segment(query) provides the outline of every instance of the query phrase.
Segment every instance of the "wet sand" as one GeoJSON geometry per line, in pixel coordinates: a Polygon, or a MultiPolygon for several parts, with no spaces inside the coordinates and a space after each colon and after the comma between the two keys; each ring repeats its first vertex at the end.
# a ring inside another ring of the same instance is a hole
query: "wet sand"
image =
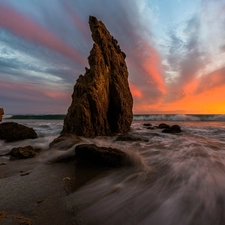
{"type": "Polygon", "coordinates": [[[88,164],[88,166],[81,163],[81,165],[73,160],[69,162],[53,163],[43,163],[41,159],[45,156],[45,152],[42,152],[38,157],[30,159],[18,160],[10,160],[0,156],[0,212],[5,212],[7,217],[7,218],[0,220],[1,225],[6,224],[21,224],[13,217],[18,216],[22,216],[32,221],[32,224],[39,225],[52,224],[56,225],[69,224],[79,224],[75,214],[69,210],[67,206],[68,202],[67,196],[74,191],[87,182],[102,171],[102,168],[95,167],[95,165],[88,164]]]}

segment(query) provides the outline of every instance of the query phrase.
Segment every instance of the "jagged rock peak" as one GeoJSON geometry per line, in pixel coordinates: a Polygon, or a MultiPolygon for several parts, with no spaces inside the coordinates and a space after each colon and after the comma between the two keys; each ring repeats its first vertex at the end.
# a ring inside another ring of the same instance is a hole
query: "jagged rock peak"
{"type": "Polygon", "coordinates": [[[132,96],[129,88],[128,77],[128,72],[125,60],[126,55],[121,50],[116,39],[112,36],[110,34],[103,23],[91,15],[89,18],[89,23],[92,34],[92,38],[94,42],[93,47],[88,58],[90,69],[85,68],[86,71],[84,75],[80,75],[74,87],[74,91],[72,95],[72,101],[64,121],[64,126],[61,134],[75,134],[79,136],[92,137],[102,135],[111,135],[115,133],[124,133],[129,131],[133,116],[132,112],[133,102],[132,96]]]}

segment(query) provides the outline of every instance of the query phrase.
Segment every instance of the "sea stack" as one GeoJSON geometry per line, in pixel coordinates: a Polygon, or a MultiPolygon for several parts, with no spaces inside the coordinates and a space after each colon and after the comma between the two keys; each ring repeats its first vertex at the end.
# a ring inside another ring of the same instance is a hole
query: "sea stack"
{"type": "Polygon", "coordinates": [[[73,134],[86,137],[107,136],[117,133],[124,133],[129,132],[133,117],[132,111],[133,99],[129,88],[128,77],[128,72],[125,60],[126,55],[121,50],[116,39],[112,36],[103,23],[91,15],[89,18],[89,23],[92,34],[92,38],[94,42],[93,47],[88,58],[90,69],[86,68],[86,71],[84,75],[80,75],[74,87],[74,91],[72,95],[72,101],[64,121],[64,126],[61,134],[73,134]]]}
{"type": "Polygon", "coordinates": [[[2,120],[2,118],[4,114],[4,112],[3,108],[0,108],[0,123],[2,120]]]}

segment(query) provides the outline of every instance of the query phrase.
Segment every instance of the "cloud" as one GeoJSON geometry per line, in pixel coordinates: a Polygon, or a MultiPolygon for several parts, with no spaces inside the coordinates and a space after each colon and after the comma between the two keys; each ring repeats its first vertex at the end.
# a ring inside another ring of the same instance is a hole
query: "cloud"
{"type": "Polygon", "coordinates": [[[52,50],[57,52],[72,59],[76,62],[78,62],[84,64],[84,59],[77,54],[76,51],[66,44],[52,33],[43,27],[21,14],[9,7],[4,5],[1,5],[0,12],[0,26],[11,31],[17,35],[22,37],[28,40],[45,46],[52,50]]]}
{"type": "Polygon", "coordinates": [[[5,109],[5,114],[12,114],[31,113],[35,114],[42,113],[53,113],[51,114],[60,113],[66,113],[67,103],[70,99],[70,96],[68,92],[60,90],[60,91],[47,85],[37,85],[27,84],[16,82],[1,82],[0,85],[1,106],[5,109]],[[29,105],[29,108],[26,106],[29,105]]]}
{"type": "Polygon", "coordinates": [[[118,41],[122,49],[127,55],[126,61],[128,65],[130,86],[134,99],[134,113],[157,112],[161,110],[169,112],[173,110],[179,111],[179,106],[184,110],[185,103],[189,102],[189,98],[202,95],[221,87],[224,82],[223,77],[223,70],[225,62],[225,30],[224,1],[202,0],[202,8],[198,11],[189,13],[188,19],[183,20],[176,24],[172,24],[167,33],[163,32],[164,24],[160,24],[159,11],[153,10],[157,7],[147,0],[116,0],[112,1],[94,0],[78,0],[74,1],[58,0],[47,1],[41,0],[25,0],[21,3],[17,0],[3,0],[0,4],[0,72],[1,82],[7,84],[12,83],[15,91],[2,86],[1,99],[10,109],[14,108],[6,102],[13,101],[13,95],[18,96],[20,101],[30,109],[48,107],[47,102],[54,108],[58,105],[65,106],[65,112],[70,104],[70,97],[74,83],[80,74],[84,72],[84,66],[87,66],[87,58],[93,43],[88,25],[88,16],[92,15],[103,21],[110,32],[118,41]],[[162,27],[160,41],[153,30],[156,28],[162,27]],[[35,96],[30,92],[34,90],[35,96]],[[68,93],[68,99],[64,95],[68,93]]]}

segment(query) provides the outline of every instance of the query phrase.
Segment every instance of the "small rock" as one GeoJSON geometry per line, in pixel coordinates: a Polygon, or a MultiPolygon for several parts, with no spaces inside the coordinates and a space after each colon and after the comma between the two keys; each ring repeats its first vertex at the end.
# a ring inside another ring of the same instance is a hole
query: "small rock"
{"type": "Polygon", "coordinates": [[[36,133],[33,129],[17,123],[13,122],[7,122],[0,124],[0,139],[4,140],[7,142],[11,142],[28,139],[33,139],[37,138],[37,134],[36,133]]]}
{"type": "Polygon", "coordinates": [[[116,139],[116,141],[129,141],[127,142],[141,141],[148,142],[148,139],[145,139],[138,137],[133,136],[129,134],[125,134],[123,135],[119,135],[116,139]]]}
{"type": "Polygon", "coordinates": [[[151,127],[153,125],[149,123],[144,123],[143,126],[146,127],[151,127]]]}
{"type": "Polygon", "coordinates": [[[17,158],[18,159],[23,159],[32,158],[36,156],[36,153],[33,147],[31,146],[25,146],[27,147],[22,147],[14,148],[8,153],[11,155],[11,159],[17,158]]]}
{"type": "Polygon", "coordinates": [[[162,124],[159,124],[157,128],[160,129],[165,129],[170,128],[170,126],[164,123],[160,123],[162,124]]]}
{"type": "Polygon", "coordinates": [[[182,131],[179,125],[174,125],[170,127],[163,130],[162,133],[181,133],[182,131]]]}
{"type": "Polygon", "coordinates": [[[128,166],[132,166],[132,163],[126,153],[118,149],[113,148],[99,147],[93,144],[80,144],[82,145],[77,145],[75,149],[76,157],[77,159],[90,160],[97,163],[97,164],[101,166],[116,167],[128,166]]]}

